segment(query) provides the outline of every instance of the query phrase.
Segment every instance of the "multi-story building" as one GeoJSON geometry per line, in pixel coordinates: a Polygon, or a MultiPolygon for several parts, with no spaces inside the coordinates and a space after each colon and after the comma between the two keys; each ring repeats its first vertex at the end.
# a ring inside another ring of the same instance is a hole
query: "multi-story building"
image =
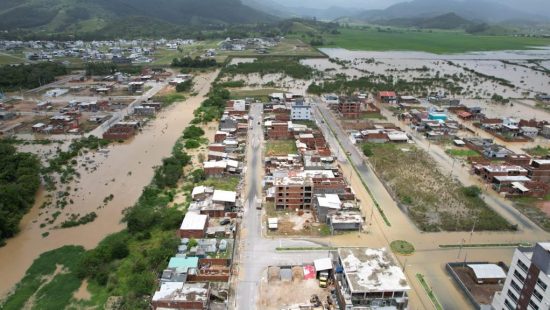
{"type": "Polygon", "coordinates": [[[401,267],[397,265],[394,259],[386,249],[354,248],[340,248],[338,251],[338,265],[342,266],[344,272],[336,274],[336,285],[337,299],[340,309],[350,310],[369,309],[407,309],[409,285],[401,267]]]}
{"type": "Polygon", "coordinates": [[[528,173],[527,175],[534,181],[544,182],[550,184],[550,159],[534,159],[528,167],[527,166],[528,173]]]}
{"type": "Polygon", "coordinates": [[[295,209],[293,210],[302,209],[311,209],[313,197],[313,184],[311,177],[297,176],[289,176],[287,177],[275,179],[274,185],[275,189],[275,208],[278,210],[295,209]]]}
{"type": "Polygon", "coordinates": [[[354,119],[359,117],[361,113],[361,107],[362,103],[356,98],[351,98],[341,97],[339,101],[338,107],[338,111],[343,118],[350,118],[354,119]]]}
{"type": "Polygon", "coordinates": [[[496,293],[493,299],[492,306],[493,310],[520,310],[527,309],[529,310],[550,309],[550,242],[538,243],[532,248],[520,248],[516,249],[502,291],[496,293]]]}
{"type": "Polygon", "coordinates": [[[291,103],[291,119],[294,120],[310,120],[312,119],[311,112],[311,106],[310,104],[303,101],[298,101],[291,103]]]}

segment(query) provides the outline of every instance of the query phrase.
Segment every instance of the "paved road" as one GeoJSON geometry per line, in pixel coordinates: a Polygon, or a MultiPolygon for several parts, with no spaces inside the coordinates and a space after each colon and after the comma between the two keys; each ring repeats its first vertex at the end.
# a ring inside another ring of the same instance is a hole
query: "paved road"
{"type": "Polygon", "coordinates": [[[241,226],[241,237],[239,243],[239,253],[237,260],[239,273],[236,294],[236,309],[257,309],[260,282],[263,274],[268,266],[289,265],[300,265],[306,262],[310,263],[314,260],[328,255],[328,251],[288,252],[277,252],[276,247],[316,246],[315,243],[303,240],[293,239],[286,239],[264,238],[262,234],[263,228],[261,211],[255,208],[256,198],[262,196],[262,147],[263,137],[262,126],[257,124],[261,118],[262,104],[252,104],[250,114],[255,119],[251,122],[253,129],[249,131],[247,154],[247,161],[245,199],[245,208],[241,226]]]}
{"type": "MultiPolygon", "coordinates": [[[[513,248],[491,248],[455,250],[440,249],[439,244],[458,244],[462,241],[474,243],[491,243],[548,240],[549,234],[531,225],[527,225],[522,221],[518,221],[520,232],[476,232],[472,234],[468,232],[450,232],[424,233],[418,230],[414,224],[399,207],[386,190],[381,181],[377,178],[369,164],[363,160],[363,156],[352,143],[331,112],[322,104],[318,104],[314,110],[314,116],[319,127],[323,132],[332,149],[336,152],[345,176],[351,180],[352,187],[361,201],[361,208],[369,223],[368,233],[356,242],[351,242],[349,238],[333,238],[332,243],[337,246],[348,246],[352,243],[356,246],[388,246],[390,240],[405,239],[410,241],[417,247],[417,252],[411,257],[396,257],[405,269],[412,288],[410,309],[425,309],[429,303],[422,289],[414,279],[414,275],[418,272],[424,274],[433,287],[445,309],[469,309],[470,305],[449,277],[444,268],[446,263],[459,260],[506,261],[510,260],[513,252],[513,248]],[[386,226],[377,211],[373,211],[372,201],[361,182],[360,175],[388,217],[392,225],[391,227],[386,226]],[[358,174],[350,167],[348,162],[343,158],[345,152],[349,152],[352,162],[357,168],[358,174]]],[[[506,216],[507,209],[496,209],[502,206],[492,206],[500,213],[506,216]]],[[[435,157],[437,161],[447,157],[443,154],[438,153],[435,157]]],[[[455,177],[458,172],[459,165],[455,165],[455,177]]],[[[491,203],[490,196],[487,203],[491,203]]],[[[430,149],[434,149],[433,144],[430,149]]],[[[443,165],[443,169],[448,166],[443,165]]]]}
{"type": "MultiPolygon", "coordinates": [[[[127,115],[131,114],[134,105],[141,103],[152,97],[165,87],[169,83],[166,81],[162,82],[156,82],[152,87],[152,88],[140,96],[135,98],[127,107],[118,111],[114,112],[111,118],[97,127],[93,130],[86,134],[87,137],[93,135],[97,137],[102,137],[105,132],[115,123],[123,119],[127,115]]],[[[205,85],[200,84],[203,88],[205,85]]]]}

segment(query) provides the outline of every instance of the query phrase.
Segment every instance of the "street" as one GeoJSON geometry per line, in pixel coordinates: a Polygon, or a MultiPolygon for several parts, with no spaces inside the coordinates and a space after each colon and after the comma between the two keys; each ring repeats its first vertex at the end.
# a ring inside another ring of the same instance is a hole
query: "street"
{"type": "MultiPolygon", "coordinates": [[[[367,219],[368,233],[352,245],[359,246],[388,246],[392,240],[406,240],[414,244],[417,250],[414,255],[406,257],[398,256],[413,289],[410,295],[410,309],[424,309],[431,303],[415,278],[416,273],[424,274],[445,309],[467,309],[472,307],[449,277],[444,268],[446,263],[460,260],[502,261],[509,264],[513,253],[513,248],[441,249],[440,244],[459,244],[464,240],[474,243],[503,243],[527,241],[532,243],[549,239],[550,235],[515,210],[509,210],[505,204],[500,204],[500,199],[489,194],[484,194],[488,204],[508,219],[517,217],[518,221],[511,221],[519,226],[519,232],[449,232],[427,233],[421,232],[402,210],[398,206],[358,149],[351,142],[348,136],[340,126],[333,113],[320,102],[314,109],[314,116],[319,127],[323,132],[328,142],[336,153],[345,176],[349,178],[356,195],[360,198],[362,211],[367,219]],[[373,197],[384,211],[392,226],[387,226],[374,206],[373,197]],[[347,151],[355,170],[342,157],[347,151]],[[361,179],[372,193],[372,199],[363,185],[361,179]]],[[[335,236],[331,241],[334,246],[350,246],[349,238],[335,236]]],[[[445,153],[434,156],[437,162],[448,157],[445,153]]],[[[455,165],[455,175],[462,167],[455,165]]],[[[421,148],[424,143],[416,143],[421,148]]],[[[437,149],[432,145],[430,150],[437,149]]]]}
{"type": "Polygon", "coordinates": [[[328,256],[327,251],[283,252],[277,252],[276,247],[283,247],[318,246],[318,244],[304,240],[279,238],[281,239],[264,238],[262,234],[263,226],[261,219],[261,210],[257,210],[255,206],[257,197],[262,197],[262,167],[263,159],[262,155],[263,141],[263,135],[262,126],[257,124],[261,119],[261,114],[263,107],[260,103],[251,104],[250,115],[254,118],[250,125],[254,128],[249,131],[248,136],[246,185],[244,193],[245,201],[244,213],[241,226],[238,256],[235,260],[238,265],[238,276],[235,303],[235,309],[257,309],[260,282],[263,274],[268,266],[291,265],[302,265],[302,263],[312,263],[315,259],[328,256]]]}

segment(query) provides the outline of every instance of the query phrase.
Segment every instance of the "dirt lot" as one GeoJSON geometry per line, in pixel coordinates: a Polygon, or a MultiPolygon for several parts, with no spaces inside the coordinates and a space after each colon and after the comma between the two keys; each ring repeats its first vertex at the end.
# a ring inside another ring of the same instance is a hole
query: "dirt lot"
{"type": "Polygon", "coordinates": [[[313,211],[307,210],[295,212],[293,211],[274,211],[272,206],[271,208],[269,204],[265,204],[266,212],[265,222],[267,222],[267,217],[278,217],[278,229],[274,231],[269,231],[269,235],[298,236],[321,236],[321,224],[317,222],[313,211]]]}
{"type": "Polygon", "coordinates": [[[259,309],[272,310],[278,310],[286,308],[290,306],[301,304],[302,305],[309,305],[311,296],[316,294],[323,303],[327,301],[327,296],[330,295],[330,288],[320,288],[317,279],[303,280],[303,271],[301,266],[293,267],[293,281],[285,281],[279,280],[277,276],[278,272],[278,268],[271,267],[268,271],[268,280],[261,282],[260,286],[259,309]]]}
{"type": "Polygon", "coordinates": [[[504,285],[500,284],[477,284],[469,272],[467,267],[455,267],[453,268],[458,275],[462,281],[470,291],[478,303],[487,305],[491,304],[493,296],[497,291],[501,291],[504,285]]]}

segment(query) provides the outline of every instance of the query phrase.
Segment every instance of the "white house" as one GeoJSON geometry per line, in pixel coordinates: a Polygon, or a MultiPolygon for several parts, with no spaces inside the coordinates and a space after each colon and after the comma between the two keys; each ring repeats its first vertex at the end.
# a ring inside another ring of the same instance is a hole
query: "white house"
{"type": "Polygon", "coordinates": [[[311,105],[302,101],[298,101],[300,102],[293,102],[291,105],[291,119],[294,120],[310,120],[312,119],[311,112],[311,105]]]}

